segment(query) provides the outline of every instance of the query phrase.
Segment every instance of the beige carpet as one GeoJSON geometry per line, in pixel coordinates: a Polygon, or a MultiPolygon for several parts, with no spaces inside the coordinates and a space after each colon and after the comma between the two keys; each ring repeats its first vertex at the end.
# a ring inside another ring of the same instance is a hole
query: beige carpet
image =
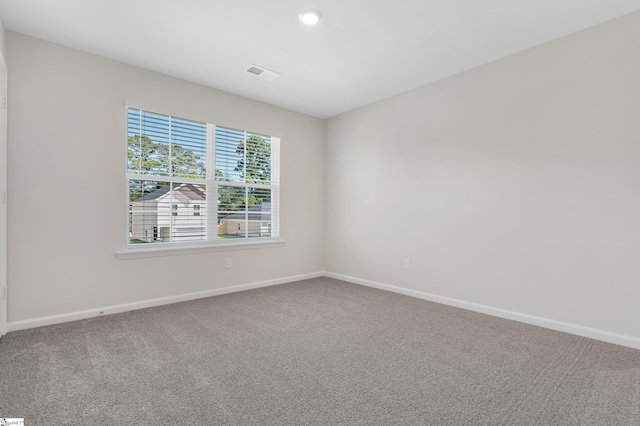
{"type": "Polygon", "coordinates": [[[522,324],[326,278],[321,278],[255,290],[7,334],[0,342],[0,417],[24,417],[27,425],[344,425],[640,425],[640,351],[522,324]]]}

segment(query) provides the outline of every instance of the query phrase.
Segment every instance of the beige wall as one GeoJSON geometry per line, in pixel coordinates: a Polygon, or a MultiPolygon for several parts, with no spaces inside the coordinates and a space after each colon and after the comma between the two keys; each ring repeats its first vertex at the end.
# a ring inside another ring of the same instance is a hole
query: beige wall
{"type": "Polygon", "coordinates": [[[4,57],[5,55],[6,49],[6,41],[5,43],[6,37],[6,33],[4,25],[2,20],[0,17],[0,51],[4,57]]]}
{"type": "Polygon", "coordinates": [[[6,59],[11,70],[9,132],[9,280],[10,290],[9,321],[18,321],[325,270],[329,272],[629,336],[640,337],[640,243],[640,196],[640,78],[640,13],[635,13],[458,75],[324,121],[7,31],[6,59]],[[287,242],[284,247],[171,257],[172,268],[166,268],[167,258],[116,260],[114,253],[124,245],[126,140],[124,98],[173,108],[190,118],[282,137],[281,234],[287,242]],[[104,226],[100,238],[93,238],[96,220],[104,226]],[[410,271],[402,270],[402,258],[412,259],[410,271]],[[224,269],[224,258],[233,256],[233,269],[224,269]],[[188,281],[180,273],[186,269],[193,274],[188,281]]]}
{"type": "Polygon", "coordinates": [[[9,322],[67,313],[316,272],[323,269],[322,197],[323,189],[323,149],[324,123],[318,119],[15,33],[7,32],[7,61],[11,67],[9,129],[9,191],[12,195],[8,213],[9,277],[10,294],[8,310],[9,322]],[[167,107],[189,118],[281,137],[281,235],[286,242],[283,247],[206,253],[166,258],[116,260],[115,253],[124,246],[126,219],[126,122],[125,99],[167,107]],[[233,257],[233,269],[224,269],[225,257],[233,257]],[[100,237],[95,236],[95,223],[100,223],[100,237]],[[184,278],[184,271],[190,271],[189,279],[184,278]]]}
{"type": "MultiPolygon", "coordinates": [[[[7,182],[7,110],[4,108],[0,110],[0,198],[5,193],[7,182]]],[[[0,292],[4,292],[7,276],[7,246],[6,242],[7,226],[7,212],[6,205],[0,201],[0,292]]],[[[5,327],[7,306],[6,299],[0,298],[0,336],[6,332],[5,327]]],[[[0,55],[4,62],[5,54],[5,29],[2,21],[0,18],[0,55]]],[[[4,79],[0,83],[2,85],[0,92],[0,103],[7,88],[4,79]]],[[[4,71],[0,75],[7,76],[4,71]]]]}
{"type": "Polygon", "coordinates": [[[640,13],[635,13],[328,120],[325,157],[325,240],[326,270],[338,274],[610,332],[640,337],[640,77],[640,13]],[[402,258],[411,258],[411,270],[402,270],[402,258]]]}

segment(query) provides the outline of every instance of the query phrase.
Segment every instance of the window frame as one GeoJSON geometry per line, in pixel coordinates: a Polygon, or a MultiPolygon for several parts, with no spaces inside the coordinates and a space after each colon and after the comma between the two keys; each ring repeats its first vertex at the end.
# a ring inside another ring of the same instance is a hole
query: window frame
{"type": "MultiPolygon", "coordinates": [[[[124,248],[116,251],[116,258],[123,259],[197,253],[211,251],[251,249],[261,247],[275,247],[284,245],[284,241],[280,235],[280,138],[276,136],[269,136],[271,147],[271,180],[269,185],[258,185],[271,191],[271,236],[231,239],[218,238],[218,186],[256,187],[246,182],[239,182],[217,181],[215,175],[216,154],[215,149],[216,125],[197,118],[184,118],[190,115],[170,113],[166,108],[155,108],[125,101],[123,130],[125,134],[124,140],[128,140],[128,120],[129,110],[133,109],[206,124],[207,130],[207,138],[206,159],[207,175],[205,179],[184,178],[177,176],[162,176],[161,181],[200,184],[206,186],[206,240],[182,242],[159,242],[130,244],[130,206],[129,193],[131,180],[157,180],[161,176],[130,173],[128,167],[128,160],[126,144],[124,144],[125,177],[125,223],[124,248]]],[[[266,133],[244,130],[245,134],[263,135],[266,133]]],[[[248,218],[248,205],[246,214],[248,218]]],[[[226,128],[230,126],[220,126],[226,128]]]]}

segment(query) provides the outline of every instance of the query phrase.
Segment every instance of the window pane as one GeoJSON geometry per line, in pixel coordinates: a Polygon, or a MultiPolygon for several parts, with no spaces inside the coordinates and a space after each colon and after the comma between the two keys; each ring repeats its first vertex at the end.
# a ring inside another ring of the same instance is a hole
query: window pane
{"type": "Polygon", "coordinates": [[[260,205],[264,203],[270,203],[271,199],[271,189],[265,188],[247,188],[248,192],[248,203],[250,207],[253,206],[260,205]]]}
{"type": "Polygon", "coordinates": [[[206,178],[207,134],[206,124],[186,120],[177,118],[172,118],[171,123],[171,158],[172,176],[196,178],[206,178]]]}
{"type": "Polygon", "coordinates": [[[217,234],[219,239],[230,238],[241,238],[245,237],[246,207],[246,200],[247,192],[245,188],[228,186],[218,186],[218,230],[217,234]]]}
{"type": "Polygon", "coordinates": [[[178,242],[183,241],[194,241],[206,239],[206,189],[205,185],[136,180],[130,180],[130,243],[178,242]],[[195,217],[192,213],[197,204],[200,215],[195,217]]]}
{"type": "Polygon", "coordinates": [[[248,134],[246,142],[246,158],[241,161],[244,165],[246,183],[265,184],[270,184],[271,180],[271,146],[269,137],[255,134],[248,134]]]}
{"type": "Polygon", "coordinates": [[[216,127],[215,143],[216,145],[216,180],[221,181],[242,182],[244,178],[243,162],[244,142],[244,132],[222,127],[216,127]]]}
{"type": "Polygon", "coordinates": [[[218,238],[244,238],[267,237],[271,236],[271,189],[261,188],[244,188],[228,186],[219,186],[218,191],[218,238]]]}
{"type": "Polygon", "coordinates": [[[246,225],[247,229],[247,237],[251,238],[264,237],[271,237],[271,216],[272,212],[271,207],[271,190],[267,189],[263,189],[249,188],[249,192],[253,191],[253,193],[250,197],[255,196],[258,203],[253,205],[250,205],[248,209],[248,220],[246,225]]]}
{"type": "Polygon", "coordinates": [[[130,173],[145,174],[151,174],[163,176],[168,176],[169,172],[169,117],[133,109],[129,109],[128,116],[128,170],[130,173]]]}
{"type": "Polygon", "coordinates": [[[151,243],[161,241],[160,230],[160,226],[168,226],[168,222],[166,218],[162,218],[161,212],[158,208],[159,200],[169,192],[170,184],[167,182],[136,180],[130,180],[129,191],[130,207],[129,211],[130,243],[134,244],[139,243],[151,243]]]}
{"type": "Polygon", "coordinates": [[[178,185],[174,183],[171,202],[177,206],[177,215],[171,216],[171,242],[177,242],[198,241],[206,239],[206,190],[204,185],[190,184],[183,183],[178,185]],[[200,216],[193,216],[194,206],[199,206],[200,216]]]}
{"type": "Polygon", "coordinates": [[[206,178],[207,133],[206,124],[134,109],[128,109],[128,169],[129,173],[198,178],[206,178]]]}

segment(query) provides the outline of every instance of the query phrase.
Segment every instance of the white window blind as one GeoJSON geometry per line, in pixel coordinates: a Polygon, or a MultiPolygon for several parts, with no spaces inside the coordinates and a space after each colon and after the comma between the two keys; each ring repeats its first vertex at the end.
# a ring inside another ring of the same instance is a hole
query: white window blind
{"type": "Polygon", "coordinates": [[[263,222],[272,223],[272,195],[273,189],[271,168],[272,148],[271,137],[222,127],[217,127],[215,139],[216,149],[216,180],[218,184],[218,211],[219,227],[224,228],[227,236],[233,235],[237,238],[244,238],[267,237],[271,236],[272,227],[262,225],[263,222]]]}
{"type": "Polygon", "coordinates": [[[128,165],[127,169],[128,197],[128,231],[127,240],[129,245],[188,243],[203,241],[223,241],[253,238],[278,238],[278,199],[279,195],[278,178],[279,139],[267,136],[128,107],[128,165]]]}

